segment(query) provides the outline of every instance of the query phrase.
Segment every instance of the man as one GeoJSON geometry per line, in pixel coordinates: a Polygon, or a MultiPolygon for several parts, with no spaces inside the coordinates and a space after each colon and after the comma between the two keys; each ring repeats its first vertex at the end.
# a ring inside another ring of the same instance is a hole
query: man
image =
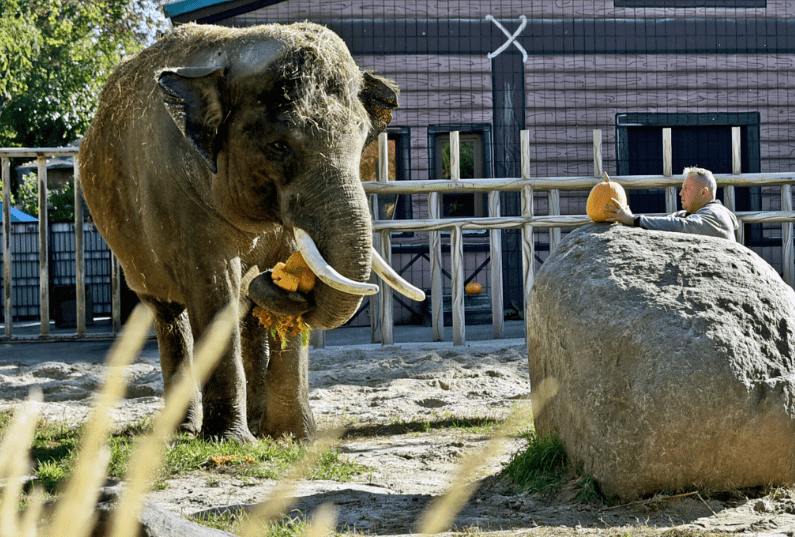
{"type": "Polygon", "coordinates": [[[739,226],[737,217],[716,199],[717,185],[714,176],[708,169],[689,167],[683,170],[685,177],[680,194],[683,210],[663,217],[634,215],[628,207],[624,208],[614,197],[605,209],[611,216],[606,220],[646,229],[708,235],[735,241],[735,231],[739,226]]]}

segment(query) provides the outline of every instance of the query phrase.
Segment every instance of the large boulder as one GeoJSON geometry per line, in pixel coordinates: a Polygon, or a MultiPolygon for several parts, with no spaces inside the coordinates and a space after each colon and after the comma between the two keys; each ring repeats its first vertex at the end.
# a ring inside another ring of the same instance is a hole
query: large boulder
{"type": "Polygon", "coordinates": [[[795,293],[763,259],[741,244],[710,237],[651,231],[617,225],[588,225],[569,234],[542,266],[532,287],[528,318],[529,369],[534,397],[534,420],[538,433],[557,432],[569,457],[600,483],[606,493],[627,500],[658,492],[698,488],[718,491],[772,484],[795,484],[795,293]]]}

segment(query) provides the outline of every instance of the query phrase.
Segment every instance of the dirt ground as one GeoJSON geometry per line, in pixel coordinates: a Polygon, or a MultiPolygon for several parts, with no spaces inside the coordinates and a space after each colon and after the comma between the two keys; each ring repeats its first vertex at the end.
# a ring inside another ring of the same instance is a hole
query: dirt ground
{"type": "MultiPolygon", "coordinates": [[[[518,340],[477,342],[457,347],[447,344],[411,344],[391,347],[367,346],[311,350],[310,401],[320,428],[346,427],[338,446],[344,457],[369,468],[350,482],[304,481],[298,487],[293,511],[309,517],[319,505],[330,503],[337,507],[337,530],[376,535],[416,534],[421,516],[431,500],[446,492],[459,474],[462,459],[476,459],[479,487],[453,522],[452,529],[467,532],[490,532],[523,535],[637,534],[671,529],[725,532],[747,535],[795,536],[795,490],[744,491],[737,494],[706,498],[695,493],[677,498],[664,497],[617,507],[574,502],[575,484],[569,484],[552,497],[520,492],[497,480],[499,472],[515,452],[523,448],[523,440],[511,435],[492,458],[480,454],[490,436],[486,428],[458,426],[469,417],[500,423],[514,411],[527,406],[530,393],[526,352],[518,340]]],[[[42,414],[53,420],[78,421],[88,416],[93,393],[103,378],[103,366],[97,363],[49,361],[30,365],[0,357],[0,409],[14,407],[34,384],[45,392],[42,414]]],[[[169,480],[167,488],[151,492],[150,499],[186,516],[256,504],[268,498],[275,481],[230,478],[210,479],[206,473],[199,472],[169,480]]],[[[138,420],[162,408],[162,382],[157,361],[143,356],[129,370],[130,392],[115,416],[120,423],[138,420]]],[[[520,416],[520,428],[530,426],[530,415],[520,416]]]]}

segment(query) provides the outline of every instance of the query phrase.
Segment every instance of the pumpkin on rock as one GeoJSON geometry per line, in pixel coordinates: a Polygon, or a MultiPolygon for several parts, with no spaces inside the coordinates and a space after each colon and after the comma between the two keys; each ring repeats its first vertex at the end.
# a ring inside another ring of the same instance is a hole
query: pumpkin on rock
{"type": "Polygon", "coordinates": [[[603,172],[604,181],[594,186],[590,192],[587,200],[586,211],[589,218],[595,222],[602,222],[607,220],[610,216],[605,210],[605,206],[611,202],[611,198],[617,199],[623,207],[627,207],[627,196],[622,186],[615,181],[611,181],[607,173],[603,172]]]}

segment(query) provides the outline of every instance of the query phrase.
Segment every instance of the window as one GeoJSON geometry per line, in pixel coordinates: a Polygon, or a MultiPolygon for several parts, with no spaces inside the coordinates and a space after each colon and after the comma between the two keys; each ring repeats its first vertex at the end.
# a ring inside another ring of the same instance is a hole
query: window
{"type": "MultiPolygon", "coordinates": [[[[389,181],[402,180],[410,180],[411,165],[410,160],[410,127],[388,127],[387,132],[388,137],[389,181]]],[[[407,194],[378,195],[378,215],[380,220],[412,219],[411,195],[407,194]]],[[[378,177],[378,141],[374,140],[363,152],[360,170],[361,181],[376,181],[378,177]]]]}
{"type": "MultiPolygon", "coordinates": [[[[491,125],[473,125],[441,125],[429,127],[429,146],[430,174],[433,179],[451,179],[450,154],[450,132],[459,131],[460,159],[460,169],[461,179],[474,179],[491,177],[491,125]]],[[[442,217],[481,217],[488,216],[487,194],[446,194],[441,196],[442,217]]]]}
{"type": "MultiPolygon", "coordinates": [[[[665,126],[671,128],[672,161],[672,174],[680,174],[686,166],[701,166],[715,173],[731,173],[731,127],[741,127],[741,173],[755,173],[760,171],[760,114],[755,112],[742,113],[712,113],[650,114],[637,113],[617,115],[617,135],[618,175],[659,175],[663,170],[662,130],[665,126]]],[[[629,192],[629,204],[634,213],[662,213],[666,211],[664,189],[636,189],[629,192]]],[[[736,209],[740,211],[761,210],[761,192],[759,187],[736,189],[736,209]]],[[[747,246],[758,246],[768,242],[763,237],[761,224],[746,224],[745,241],[747,246]]],[[[723,200],[723,189],[718,189],[718,198],[723,200]]],[[[677,195],[678,207],[681,210],[681,202],[677,195]]]]}

